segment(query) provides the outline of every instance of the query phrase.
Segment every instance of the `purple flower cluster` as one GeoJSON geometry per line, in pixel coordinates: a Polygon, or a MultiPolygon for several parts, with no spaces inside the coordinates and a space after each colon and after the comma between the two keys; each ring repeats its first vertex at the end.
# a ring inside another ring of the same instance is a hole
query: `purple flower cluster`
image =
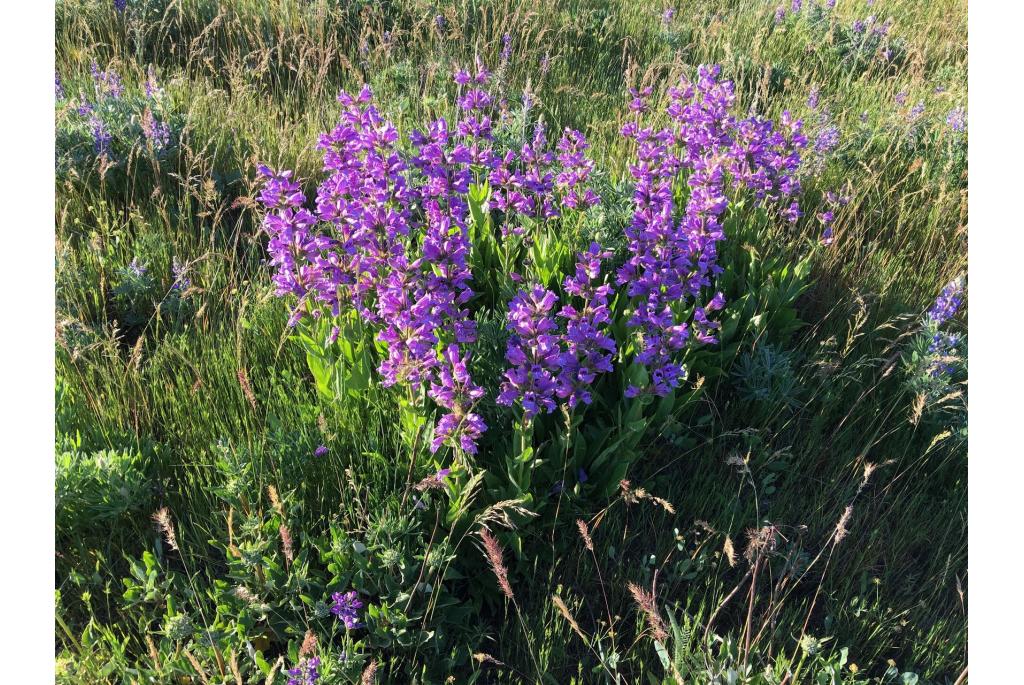
{"type": "Polygon", "coordinates": [[[566,322],[562,331],[553,312],[559,297],[539,284],[519,292],[509,304],[508,329],[512,333],[507,345],[506,358],[511,366],[506,371],[497,402],[509,406],[520,402],[527,422],[541,412],[552,413],[559,400],[566,400],[570,409],[592,402],[591,387],[599,374],[611,371],[616,344],[607,331],[611,321],[608,305],[612,287],[601,280],[602,262],[612,255],[593,242],[589,249],[579,255],[574,274],[565,278],[564,292],[580,301],[580,305],[565,304],[556,315],[566,322]]]}
{"type": "Polygon", "coordinates": [[[822,225],[823,231],[820,240],[821,244],[827,247],[831,245],[834,241],[834,237],[832,225],[835,218],[835,211],[849,203],[850,197],[837,191],[827,191],[825,198],[825,209],[815,215],[822,225]]]}
{"type": "Polygon", "coordinates": [[[807,107],[812,110],[816,110],[818,108],[820,95],[820,88],[817,86],[813,86],[808,96],[807,103],[807,107]]]}
{"type": "Polygon", "coordinates": [[[152,144],[153,148],[156,152],[161,152],[165,150],[170,146],[171,134],[170,124],[159,121],[155,116],[151,108],[147,107],[144,111],[141,124],[144,137],[152,144]]]}
{"type": "Polygon", "coordinates": [[[913,106],[907,115],[908,122],[913,123],[917,122],[922,116],[925,110],[925,104],[923,100],[913,106]]]}
{"type": "Polygon", "coordinates": [[[320,680],[320,675],[318,669],[320,664],[320,660],[317,656],[312,658],[301,660],[297,666],[287,670],[288,679],[286,685],[314,685],[320,680]]]}
{"type": "Polygon", "coordinates": [[[159,85],[156,78],[155,70],[152,64],[147,68],[147,77],[144,86],[146,97],[150,99],[157,100],[161,98],[163,94],[163,90],[159,85]]]}
{"type": "Polygon", "coordinates": [[[92,76],[97,97],[101,99],[108,97],[114,99],[119,99],[123,93],[123,86],[120,77],[114,69],[109,69],[105,71],[100,71],[98,65],[95,61],[90,64],[90,71],[92,76]]]}
{"type": "Polygon", "coordinates": [[[508,327],[512,334],[507,345],[506,359],[512,366],[505,373],[505,379],[496,400],[500,404],[510,406],[518,400],[522,405],[526,422],[542,411],[549,414],[556,408],[555,397],[559,388],[558,375],[561,353],[558,326],[552,313],[558,299],[554,293],[537,284],[528,291],[521,291],[509,302],[508,327]]]}
{"type": "Polygon", "coordinates": [[[963,302],[963,280],[959,277],[945,286],[926,315],[925,320],[928,325],[932,335],[928,351],[935,359],[929,367],[929,372],[932,377],[949,374],[954,368],[944,360],[955,354],[959,338],[954,334],[944,332],[938,329],[954,316],[963,302]]]}
{"type": "Polygon", "coordinates": [[[800,215],[799,204],[792,198],[801,191],[797,171],[801,162],[800,150],[808,144],[800,122],[784,111],[779,129],[770,121],[754,116],[738,120],[729,113],[735,99],[732,82],[718,80],[719,66],[701,66],[695,84],[684,79],[670,91],[667,112],[672,124],[662,129],[641,126],[640,116],[649,110],[650,90],[634,91],[630,109],[637,117],[623,126],[621,134],[637,143],[637,159],[629,168],[636,182],[633,220],[625,230],[630,256],[619,270],[617,279],[634,303],[628,325],[638,333],[635,361],[650,370],[651,388],[628,387],[627,396],[636,396],[648,390],[659,396],[668,395],[686,376],[678,357],[692,336],[701,343],[716,342],[715,331],[720,325],[706,316],[724,306],[722,295],[716,295],[705,307],[695,306],[692,327],[679,319],[688,299],[696,302],[721,269],[717,264],[717,243],[724,238],[721,219],[729,204],[727,189],[748,191],[759,204],[775,206],[786,220],[795,221],[800,215]],[[689,192],[683,216],[676,220],[673,187],[684,171],[689,192]]]}
{"type": "Polygon", "coordinates": [[[818,134],[814,143],[814,149],[817,154],[822,155],[826,155],[837,147],[839,143],[841,134],[837,125],[827,125],[818,134]]]}
{"type": "Polygon", "coordinates": [[[938,326],[943,324],[954,316],[962,303],[963,284],[961,279],[956,279],[945,286],[928,312],[926,316],[927,320],[938,326]]]}
{"type": "Polygon", "coordinates": [[[364,607],[363,602],[359,599],[356,591],[352,590],[344,593],[339,592],[333,593],[332,598],[333,604],[330,610],[345,626],[349,630],[353,630],[364,626],[359,621],[358,610],[364,607]]]}
{"type": "Polygon", "coordinates": [[[410,147],[405,149],[395,126],[375,109],[368,87],[355,96],[340,94],[343,108],[338,126],[319,138],[328,177],[317,190],[315,212],[305,208],[306,198],[290,172],[259,167],[265,183],[258,199],[268,211],[264,221],[276,294],[297,298],[290,320],[293,325],[306,316],[339,316],[351,309],[376,330],[387,351],[378,368],[384,386],[405,385],[423,388],[444,412],[435,428],[431,448],[434,452],[446,443],[472,454],[486,425],[474,408],[485,392],[470,379],[470,348],[478,333],[467,306],[474,294],[471,287],[468,192],[472,183],[489,180],[493,189],[491,208],[503,213],[505,223],[522,214],[544,219],[560,215],[561,207],[582,208],[598,201],[586,186],[593,164],[585,158],[586,142],[579,133],[566,130],[555,151],[549,149],[541,126],[519,152],[496,153],[493,132],[494,97],[490,91],[491,74],[478,60],[473,71],[456,71],[458,118],[452,127],[444,117],[409,135],[410,147]]]}
{"type": "Polygon", "coordinates": [[[55,71],[55,96],[57,100],[63,100],[65,97],[65,91],[61,80],[58,72],[55,71]]]}
{"type": "Polygon", "coordinates": [[[947,124],[952,131],[961,132],[966,129],[966,113],[963,107],[956,107],[947,114],[946,121],[947,124]]]}

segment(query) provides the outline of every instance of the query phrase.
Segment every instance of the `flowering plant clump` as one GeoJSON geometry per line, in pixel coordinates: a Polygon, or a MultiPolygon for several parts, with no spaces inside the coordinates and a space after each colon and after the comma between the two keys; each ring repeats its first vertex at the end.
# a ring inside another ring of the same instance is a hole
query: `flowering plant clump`
{"type": "Polygon", "coordinates": [[[68,85],[55,73],[55,95],[59,112],[57,126],[58,173],[65,172],[101,160],[104,166],[116,165],[127,159],[135,148],[146,152],[159,159],[166,156],[172,148],[173,139],[172,114],[169,101],[163,89],[158,85],[153,67],[149,67],[141,96],[127,90],[119,74],[112,67],[102,71],[94,61],[90,68],[90,84],[72,99],[68,96],[68,85]]]}
{"type": "MultiPolygon", "coordinates": [[[[637,151],[629,170],[634,186],[631,221],[622,228],[625,248],[619,255],[593,241],[581,251],[564,227],[601,201],[590,184],[595,169],[584,134],[567,128],[553,145],[542,120],[526,128],[517,143],[505,127],[510,118],[501,114],[489,71],[478,61],[473,69],[454,72],[455,118],[440,117],[404,139],[374,104],[370,89],[340,95],[340,124],[320,137],[326,175],[311,203],[291,171],[259,166],[275,291],[292,302],[289,323],[303,343],[319,388],[328,393],[366,390],[375,365],[380,386],[399,388],[414,451],[422,444],[435,454],[447,445],[468,469],[488,429],[484,414],[498,416],[496,405],[514,408],[516,428],[508,471],[518,497],[530,490],[523,465],[529,459],[536,420],[562,406],[570,417],[569,432],[600,393],[612,403],[633,402],[618,420],[641,426],[646,396],[670,400],[687,376],[683,360],[690,347],[718,343],[725,295],[714,288],[726,214],[748,204],[786,224],[800,219],[802,151],[809,143],[801,122],[785,111],[779,124],[758,116],[736,117],[733,83],[721,79],[719,66],[700,67],[695,82],[684,78],[668,91],[664,125],[651,125],[653,89],[634,90],[622,134],[637,151]],[[496,388],[485,388],[473,380],[478,349],[478,318],[502,316],[508,333],[503,376],[496,388]],[[431,411],[428,398],[440,415],[431,429],[423,420],[431,411]]],[[[608,454],[572,469],[593,476],[595,464],[615,451],[609,444],[608,454]]]]}
{"type": "Polygon", "coordinates": [[[942,405],[958,399],[962,393],[955,388],[966,370],[966,340],[961,336],[948,330],[948,326],[964,302],[964,283],[962,278],[957,278],[945,286],[924,316],[920,333],[912,340],[907,360],[910,389],[927,402],[942,405]]]}

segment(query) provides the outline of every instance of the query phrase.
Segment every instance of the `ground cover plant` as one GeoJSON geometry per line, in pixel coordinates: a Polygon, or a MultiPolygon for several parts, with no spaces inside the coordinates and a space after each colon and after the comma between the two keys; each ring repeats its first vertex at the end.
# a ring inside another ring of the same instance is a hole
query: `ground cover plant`
{"type": "Polygon", "coordinates": [[[56,670],[58,682],[343,683],[957,683],[966,682],[967,215],[966,4],[850,1],[639,3],[518,0],[513,2],[60,0],[56,13],[56,670]]]}

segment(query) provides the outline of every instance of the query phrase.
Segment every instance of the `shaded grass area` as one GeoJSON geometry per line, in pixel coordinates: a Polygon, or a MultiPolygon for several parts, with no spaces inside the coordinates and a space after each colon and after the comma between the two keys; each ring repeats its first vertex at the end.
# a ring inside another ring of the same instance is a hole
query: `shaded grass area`
{"type": "MultiPolygon", "coordinates": [[[[416,518],[401,507],[406,465],[394,401],[379,393],[370,401],[327,402],[317,395],[301,352],[285,340],[287,311],[272,297],[254,200],[255,165],[263,161],[315,176],[320,161],[312,141],[333,122],[336,91],[368,82],[402,130],[450,108],[450,68],[480,53],[495,63],[504,33],[513,37],[508,90],[531,89],[546,119],[585,130],[599,165],[617,182],[631,154],[617,135],[628,87],[665,83],[691,65],[717,61],[737,83],[740,105],[774,116],[787,108],[800,112],[813,85],[844,134],[838,153],[807,190],[809,199],[849,182],[854,200],[836,219],[836,243],[813,261],[813,282],[797,308],[805,325],[796,335],[747,339],[719,377],[710,376],[699,399],[669,425],[652,430],[628,480],[672,506],[620,493],[607,501],[568,497],[556,520],[524,529],[521,554],[506,556],[518,604],[467,599],[493,593],[494,581],[473,544],[463,542],[449,592],[474,610],[474,634],[451,639],[457,654],[370,644],[385,683],[415,672],[419,682],[443,682],[443,670],[492,682],[530,681],[536,660],[551,682],[594,682],[606,675],[590,645],[614,646],[627,682],[668,679],[625,585],[656,586],[662,610],[695,625],[678,662],[706,675],[721,667],[724,647],[701,638],[713,615],[715,634],[750,637],[759,665],[800,662],[802,629],[848,650],[860,673],[883,677],[889,660],[934,682],[954,682],[966,660],[966,449],[962,441],[915,410],[915,397],[903,388],[899,353],[922,310],[966,265],[966,165],[950,137],[932,131],[909,137],[896,93],[926,100],[932,117],[966,100],[966,8],[960,3],[839,3],[837,24],[824,29],[806,15],[775,25],[772,5],[690,2],[668,26],[657,8],[625,2],[379,3],[136,2],[124,18],[103,2],[60,2],[57,7],[57,67],[70,94],[88,86],[90,61],[116,66],[128,84],[138,84],[153,63],[182,122],[175,151],[158,164],[140,152],[115,169],[79,168],[56,182],[58,449],[73,465],[95,463],[101,482],[116,468],[143,486],[97,512],[88,508],[57,527],[58,657],[70,682],[119,681],[128,665],[151,658],[145,634],[165,630],[159,601],[126,607],[122,598],[133,561],[152,548],[183,580],[180,595],[209,614],[219,601],[216,582],[235,573],[229,554],[209,542],[233,539],[233,517],[273,515],[267,485],[282,493],[296,536],[324,537],[334,528],[368,543],[376,565],[393,550],[410,566],[436,523],[430,511],[416,518]],[[902,48],[895,65],[852,54],[845,26],[869,13],[893,17],[902,48]],[[776,526],[782,541],[748,600],[747,530],[776,526]],[[117,292],[123,270],[140,256],[156,283],[131,324],[117,292]],[[170,555],[149,517],[162,505],[174,513],[183,556],[170,555]],[[191,282],[181,306],[173,296],[172,260],[188,263],[191,282]],[[828,542],[848,505],[853,507],[842,544],[828,542]],[[593,554],[577,532],[576,518],[588,522],[593,554]],[[585,640],[551,601],[562,597],[585,640]],[[104,449],[123,456],[95,461],[104,449]],[[473,661],[471,651],[501,662],[473,661]]],[[[816,227],[808,220],[795,229],[745,230],[728,248],[795,260],[816,227]]],[[[303,636],[282,630],[266,646],[269,661],[303,636]]],[[[69,488],[93,503],[85,475],[68,475],[69,488]]],[[[282,622],[298,626],[312,617],[277,606],[282,622]]]]}

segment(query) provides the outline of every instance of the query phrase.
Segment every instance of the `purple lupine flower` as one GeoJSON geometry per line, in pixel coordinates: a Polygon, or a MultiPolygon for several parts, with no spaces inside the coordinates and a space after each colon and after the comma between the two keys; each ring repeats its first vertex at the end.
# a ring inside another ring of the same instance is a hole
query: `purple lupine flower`
{"type": "Polygon", "coordinates": [[[783,22],[786,15],[786,11],[784,7],[780,6],[776,8],[774,15],[774,20],[775,24],[779,24],[783,22]]]}
{"type": "Polygon", "coordinates": [[[791,12],[795,14],[799,13],[802,8],[802,0],[791,0],[791,12]]]}
{"type": "Polygon", "coordinates": [[[816,110],[818,108],[820,92],[820,88],[817,86],[813,86],[808,96],[807,103],[807,107],[812,110],[816,110]]]}
{"type": "Polygon", "coordinates": [[[901,91],[896,94],[894,99],[897,105],[902,106],[906,103],[909,94],[905,91],[901,91]]]}
{"type": "Polygon", "coordinates": [[[109,153],[111,147],[112,135],[100,117],[92,112],[88,122],[93,139],[94,147],[94,151],[99,157],[109,153]]]}
{"type": "Polygon", "coordinates": [[[941,85],[936,85],[933,90],[934,94],[939,94],[943,93],[947,90],[945,86],[941,85]]]}
{"type": "Polygon", "coordinates": [[[127,0],[113,0],[113,4],[115,9],[119,14],[123,14],[125,11],[127,3],[127,0]]]}
{"type": "Polygon", "coordinates": [[[826,8],[830,10],[835,8],[836,2],[836,0],[827,0],[826,4],[826,8]]]}
{"type": "Polygon", "coordinates": [[[163,89],[160,87],[156,78],[155,70],[152,64],[149,64],[147,71],[147,77],[144,85],[145,93],[147,98],[157,100],[161,98],[163,94],[163,89]]]}
{"type": "Polygon", "coordinates": [[[435,25],[441,32],[445,29],[447,25],[447,19],[441,14],[436,14],[434,20],[435,25]]]}
{"type": "Polygon", "coordinates": [[[326,456],[330,452],[326,445],[321,444],[313,451],[313,456],[318,458],[326,456]]]}
{"type": "Polygon", "coordinates": [[[913,123],[919,120],[925,111],[925,105],[924,100],[920,101],[912,107],[907,116],[907,120],[912,123],[913,123]]]}
{"type": "Polygon", "coordinates": [[[344,593],[338,592],[333,593],[332,598],[333,604],[330,610],[345,625],[346,629],[351,630],[359,628],[363,626],[359,621],[358,609],[363,608],[364,604],[358,597],[358,593],[353,590],[344,593]]]}
{"type": "Polygon", "coordinates": [[[137,256],[132,259],[128,267],[128,268],[135,276],[140,277],[144,276],[147,272],[146,266],[141,262],[137,256]]]}
{"type": "Polygon", "coordinates": [[[852,32],[856,34],[860,34],[864,32],[866,28],[866,24],[864,20],[858,19],[853,22],[851,28],[852,32]]]}
{"type": "Polygon", "coordinates": [[[557,325],[551,313],[558,299],[555,294],[539,285],[535,285],[529,291],[521,290],[509,304],[507,328],[512,334],[507,343],[506,359],[512,366],[507,370],[496,401],[509,407],[518,401],[523,407],[524,421],[528,422],[540,412],[551,413],[556,407],[555,399],[560,389],[558,374],[561,358],[560,337],[557,333],[557,325]]]}
{"type": "Polygon", "coordinates": [[[90,71],[92,76],[97,97],[101,99],[108,97],[112,99],[119,99],[123,93],[123,87],[120,77],[114,69],[109,69],[105,71],[100,71],[97,63],[93,61],[90,66],[90,71]]]}
{"type": "Polygon", "coordinates": [[[55,71],[55,96],[58,101],[65,99],[65,91],[60,78],[59,73],[55,71]]]}
{"type": "Polygon", "coordinates": [[[663,11],[662,16],[662,20],[664,24],[671,24],[675,17],[675,8],[669,7],[663,11]]]}
{"type": "Polygon", "coordinates": [[[951,130],[958,132],[965,130],[966,126],[966,113],[964,108],[961,106],[953,109],[949,112],[946,118],[946,122],[951,130]]]}
{"type": "Polygon", "coordinates": [[[143,114],[142,123],[143,136],[152,144],[154,151],[159,152],[166,150],[170,144],[171,133],[169,124],[157,120],[153,113],[151,108],[147,107],[143,114]]]}
{"type": "Polygon", "coordinates": [[[834,149],[838,146],[840,139],[840,131],[838,127],[834,125],[830,125],[820,131],[814,143],[814,151],[822,155],[826,154],[834,149]]]}
{"type": "Polygon", "coordinates": [[[830,226],[826,226],[821,235],[820,242],[823,246],[827,247],[833,245],[834,239],[833,228],[830,226]]]}
{"type": "Polygon", "coordinates": [[[944,288],[928,312],[926,318],[937,326],[941,325],[953,317],[962,304],[963,284],[962,279],[958,278],[948,284],[944,288]]]}
{"type": "Polygon", "coordinates": [[[287,670],[288,679],[286,685],[316,685],[320,678],[318,668],[320,664],[320,660],[317,656],[312,658],[300,660],[299,664],[292,668],[287,670]]]}

